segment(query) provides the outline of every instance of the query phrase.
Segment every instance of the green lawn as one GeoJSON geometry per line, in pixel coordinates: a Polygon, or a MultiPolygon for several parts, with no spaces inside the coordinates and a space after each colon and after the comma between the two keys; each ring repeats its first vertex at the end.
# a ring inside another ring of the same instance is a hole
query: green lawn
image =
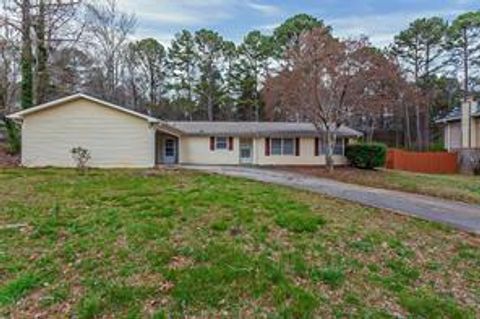
{"type": "Polygon", "coordinates": [[[338,168],[332,173],[327,172],[324,168],[310,167],[300,167],[294,168],[290,167],[281,169],[329,178],[349,183],[381,188],[397,190],[414,193],[427,195],[447,199],[467,202],[468,203],[480,204],[480,176],[450,175],[421,174],[394,170],[362,170],[348,167],[338,168]]]}
{"type": "Polygon", "coordinates": [[[405,316],[431,318],[475,318],[480,316],[480,238],[448,229],[442,226],[304,192],[244,180],[184,171],[92,171],[82,176],[71,170],[44,170],[0,169],[0,315],[27,318],[39,313],[49,317],[69,314],[77,318],[113,317],[120,318],[176,318],[184,316],[238,318],[380,317],[405,316]]]}

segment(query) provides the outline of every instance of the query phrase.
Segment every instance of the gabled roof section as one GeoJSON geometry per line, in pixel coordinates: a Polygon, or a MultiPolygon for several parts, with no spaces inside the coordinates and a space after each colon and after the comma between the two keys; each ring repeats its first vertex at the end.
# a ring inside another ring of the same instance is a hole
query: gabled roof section
{"type": "Polygon", "coordinates": [[[125,108],[109,102],[104,101],[82,93],[78,93],[43,104],[30,108],[8,115],[7,118],[18,120],[22,120],[27,116],[34,113],[53,107],[70,102],[81,99],[87,100],[106,107],[128,114],[145,120],[151,123],[157,123],[161,122],[159,119],[125,108]]]}

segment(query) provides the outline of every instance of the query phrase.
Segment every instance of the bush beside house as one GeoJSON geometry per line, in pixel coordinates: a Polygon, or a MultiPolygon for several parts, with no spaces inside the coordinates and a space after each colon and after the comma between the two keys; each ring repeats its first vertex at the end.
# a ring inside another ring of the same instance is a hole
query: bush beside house
{"type": "Polygon", "coordinates": [[[371,144],[363,144],[355,144],[347,146],[345,155],[353,166],[358,168],[367,169],[373,169],[377,167],[381,167],[385,165],[386,159],[387,149],[386,145],[377,143],[371,144]]]}

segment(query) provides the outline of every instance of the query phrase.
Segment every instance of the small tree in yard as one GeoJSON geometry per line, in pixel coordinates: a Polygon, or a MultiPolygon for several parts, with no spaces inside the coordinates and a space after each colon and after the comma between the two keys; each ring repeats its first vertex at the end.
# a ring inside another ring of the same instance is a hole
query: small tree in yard
{"type": "Polygon", "coordinates": [[[88,162],[91,158],[90,152],[86,149],[81,147],[75,147],[71,149],[72,158],[73,158],[75,162],[77,167],[82,173],[86,171],[88,162]]]}
{"type": "Polygon", "coordinates": [[[311,122],[321,135],[326,134],[326,161],[328,170],[333,172],[333,152],[336,141],[336,136],[339,128],[347,123],[352,114],[382,109],[391,104],[391,92],[395,82],[399,77],[398,67],[389,58],[374,48],[370,47],[366,39],[341,41],[333,37],[328,28],[317,28],[301,35],[298,46],[287,51],[285,55],[285,63],[276,76],[267,79],[265,91],[266,104],[268,109],[275,108],[293,118],[311,122]]]}

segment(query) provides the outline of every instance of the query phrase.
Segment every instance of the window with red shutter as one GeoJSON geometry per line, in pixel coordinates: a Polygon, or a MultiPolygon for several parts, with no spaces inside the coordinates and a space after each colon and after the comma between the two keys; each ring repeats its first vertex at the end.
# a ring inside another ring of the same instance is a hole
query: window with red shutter
{"type": "Polygon", "coordinates": [[[265,138],[265,156],[270,156],[270,138],[265,138]]]}
{"type": "Polygon", "coordinates": [[[229,137],[229,150],[232,151],[234,150],[234,139],[233,137],[229,137]]]}
{"type": "Polygon", "coordinates": [[[296,138],[295,141],[296,146],[295,149],[295,154],[297,157],[300,156],[300,138],[296,138]]]}
{"type": "Polygon", "coordinates": [[[314,152],[315,156],[319,156],[320,155],[319,148],[320,139],[318,138],[319,137],[315,138],[314,152]]]}
{"type": "Polygon", "coordinates": [[[210,137],[210,151],[214,151],[215,149],[215,137],[210,137]]]}

